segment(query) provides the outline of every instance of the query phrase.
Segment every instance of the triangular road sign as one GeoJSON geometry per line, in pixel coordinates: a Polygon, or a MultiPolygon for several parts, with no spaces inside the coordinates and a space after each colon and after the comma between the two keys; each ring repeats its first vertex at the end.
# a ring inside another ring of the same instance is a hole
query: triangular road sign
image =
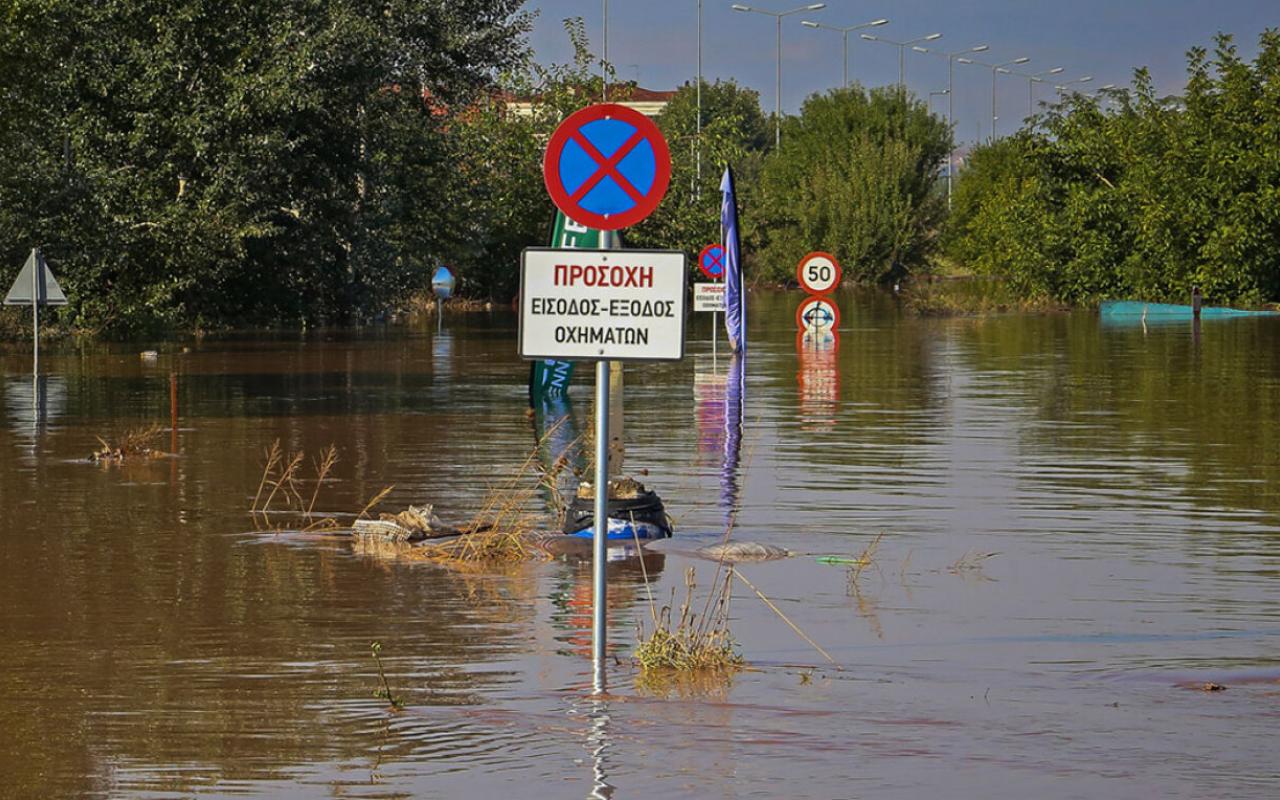
{"type": "Polygon", "coordinates": [[[41,305],[65,305],[69,302],[37,247],[31,253],[4,300],[4,305],[31,305],[33,301],[33,290],[41,305]]]}

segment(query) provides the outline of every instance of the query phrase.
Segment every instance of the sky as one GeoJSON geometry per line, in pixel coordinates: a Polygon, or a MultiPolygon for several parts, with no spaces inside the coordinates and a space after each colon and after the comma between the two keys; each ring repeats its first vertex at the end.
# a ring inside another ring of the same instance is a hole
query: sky
{"type": "MultiPolygon", "coordinates": [[[[1211,48],[1213,36],[1220,31],[1234,34],[1245,58],[1256,56],[1258,35],[1267,27],[1280,27],[1280,0],[1073,0],[893,0],[829,0],[822,11],[797,13],[782,20],[782,109],[794,114],[806,96],[840,85],[842,78],[842,34],[800,25],[806,19],[841,28],[886,17],[890,23],[866,32],[901,41],[941,32],[942,39],[924,44],[950,53],[987,43],[991,49],[974,58],[998,63],[1028,56],[1032,61],[1014,69],[1034,73],[1061,66],[1066,70],[1057,79],[1094,78],[1083,89],[1129,84],[1135,67],[1148,66],[1161,94],[1178,93],[1185,83],[1186,51],[1197,44],[1211,48]]],[[[609,0],[609,55],[620,79],[632,80],[649,89],[671,89],[697,76],[697,0],[609,0]]],[[[733,11],[730,0],[703,0],[703,75],[708,81],[727,77],[759,91],[764,110],[773,111],[776,96],[776,22],[771,16],[733,11]]],[[[530,41],[540,62],[568,62],[572,52],[561,24],[566,17],[582,16],[596,54],[600,52],[604,0],[530,0],[525,8],[538,13],[530,41]]],[[[954,75],[954,110],[957,140],[963,143],[991,135],[992,70],[957,64],[954,75]]],[[[899,47],[865,41],[850,33],[850,78],[872,87],[897,83],[899,47]]],[[[1028,80],[1001,74],[996,83],[997,132],[1002,136],[1017,130],[1028,111],[1028,80]]],[[[947,89],[947,61],[906,49],[905,76],[907,87],[920,96],[947,89]]],[[[745,4],[777,12],[807,4],[797,0],[741,0],[745,4]]],[[[1052,98],[1051,78],[1036,86],[1037,101],[1052,98]]],[[[948,97],[932,97],[933,109],[945,115],[948,97]]]]}

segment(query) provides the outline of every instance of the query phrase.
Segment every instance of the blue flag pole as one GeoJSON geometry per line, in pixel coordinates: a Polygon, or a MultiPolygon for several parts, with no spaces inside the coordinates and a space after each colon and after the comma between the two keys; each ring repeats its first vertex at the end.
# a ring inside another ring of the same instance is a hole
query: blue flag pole
{"type": "Polygon", "coordinates": [[[725,253],[724,278],[726,283],[725,298],[725,325],[731,350],[736,353],[745,353],[746,318],[736,199],[733,176],[730,167],[726,166],[720,187],[722,194],[721,216],[722,244],[725,253]]]}

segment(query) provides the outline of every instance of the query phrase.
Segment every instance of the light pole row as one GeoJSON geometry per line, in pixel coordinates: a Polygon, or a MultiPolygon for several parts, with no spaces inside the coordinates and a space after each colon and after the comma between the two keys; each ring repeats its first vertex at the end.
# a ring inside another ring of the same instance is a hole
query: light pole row
{"type": "Polygon", "coordinates": [[[849,85],[849,57],[848,36],[850,32],[884,25],[888,23],[888,19],[881,18],[870,22],[844,27],[831,26],[808,20],[802,20],[801,25],[816,29],[824,29],[838,32],[842,34],[843,42],[843,85],[846,89],[849,85]]]}
{"type": "MultiPolygon", "coordinates": [[[[953,52],[936,51],[921,44],[942,39],[943,33],[933,33],[900,42],[869,33],[860,33],[859,39],[899,47],[899,91],[905,90],[905,54],[907,46],[920,53],[936,55],[946,58],[948,63],[948,84],[945,92],[931,92],[930,96],[946,94],[948,98],[947,118],[949,130],[954,131],[954,63],[971,64],[991,69],[992,75],[991,128],[990,141],[994,141],[998,134],[997,78],[1000,73],[1028,79],[1028,116],[1034,113],[1035,85],[1064,72],[1064,67],[1057,67],[1031,74],[1013,71],[1011,67],[1029,63],[1030,57],[1024,56],[1000,63],[988,63],[975,60],[970,55],[990,50],[989,46],[984,44],[953,52]]],[[[734,2],[731,6],[733,11],[769,16],[775,20],[776,38],[775,145],[780,147],[782,76],[782,19],[805,11],[820,11],[826,7],[826,3],[813,3],[781,11],[775,11],[734,2]]],[[[800,23],[807,28],[833,31],[842,34],[843,64],[842,85],[847,88],[850,84],[849,33],[888,25],[889,19],[882,18],[849,26],[835,26],[804,19],[800,23]]],[[[700,142],[702,126],[702,79],[703,0],[697,0],[697,138],[700,142]]],[[[947,166],[947,198],[950,206],[953,186],[953,159],[949,154],[947,166]]],[[[1054,85],[1060,94],[1072,85],[1092,81],[1092,75],[1054,85]]],[[[605,48],[608,40],[608,1],[604,0],[605,26],[605,48]]],[[[698,176],[701,172],[701,149],[699,145],[696,161],[698,176]]],[[[1104,89],[1115,88],[1108,84],[1104,89]]]]}
{"type": "Polygon", "coordinates": [[[826,3],[815,3],[783,11],[777,12],[740,4],[734,4],[730,7],[735,11],[761,14],[775,18],[777,33],[776,55],[777,53],[775,112],[775,147],[780,146],[781,98],[782,63],[781,24],[783,18],[806,11],[817,11],[825,8],[826,3]]]}

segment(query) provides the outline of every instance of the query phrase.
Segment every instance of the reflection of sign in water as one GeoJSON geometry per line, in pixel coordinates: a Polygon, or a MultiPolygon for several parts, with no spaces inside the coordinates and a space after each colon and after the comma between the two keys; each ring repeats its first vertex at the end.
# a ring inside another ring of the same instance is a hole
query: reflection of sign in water
{"type": "Polygon", "coordinates": [[[796,344],[799,361],[797,376],[801,424],[805,431],[829,431],[835,427],[838,405],[840,374],[838,361],[839,335],[836,331],[818,332],[797,332],[796,344]]]}
{"type": "Polygon", "coordinates": [[[29,430],[38,423],[46,423],[60,417],[65,413],[67,402],[67,383],[61,375],[41,375],[24,379],[12,378],[4,382],[4,394],[6,403],[16,429],[29,430]]]}
{"type": "Polygon", "coordinates": [[[704,247],[700,253],[698,264],[701,271],[708,279],[715,281],[723,279],[725,267],[725,251],[722,245],[714,243],[704,247]]]}
{"type": "Polygon", "coordinates": [[[603,360],[680,360],[684,355],[685,291],[685,255],[681,252],[636,250],[616,251],[560,250],[529,248],[522,253],[520,305],[520,353],[523,358],[603,360]]]}
{"type": "Polygon", "coordinates": [[[704,283],[693,283],[694,312],[721,312],[725,311],[725,283],[704,283]]]}
{"type": "Polygon", "coordinates": [[[802,332],[809,331],[814,333],[833,332],[837,330],[839,326],[840,317],[838,308],[831,299],[825,296],[813,296],[805,299],[797,309],[796,320],[798,329],[802,332]]]}
{"type": "Polygon", "coordinates": [[[544,183],[553,201],[568,217],[585,225],[604,230],[616,230],[630,226],[646,218],[660,203],[668,187],[671,167],[668,147],[659,129],[649,118],[630,108],[613,104],[598,104],[583,109],[569,116],[553,133],[544,155],[544,183]]]}
{"type": "Polygon", "coordinates": [[[698,450],[700,454],[717,455],[721,453],[724,438],[725,400],[725,375],[716,372],[695,371],[693,388],[698,438],[698,450]]]}
{"type": "Polygon", "coordinates": [[[810,253],[803,258],[797,268],[797,277],[802,288],[809,294],[823,294],[827,293],[839,285],[842,273],[840,266],[832,254],[818,251],[810,253]]]}
{"type": "Polygon", "coordinates": [[[447,332],[437,332],[432,341],[432,370],[441,375],[450,375],[453,371],[453,346],[452,335],[447,332]]]}

